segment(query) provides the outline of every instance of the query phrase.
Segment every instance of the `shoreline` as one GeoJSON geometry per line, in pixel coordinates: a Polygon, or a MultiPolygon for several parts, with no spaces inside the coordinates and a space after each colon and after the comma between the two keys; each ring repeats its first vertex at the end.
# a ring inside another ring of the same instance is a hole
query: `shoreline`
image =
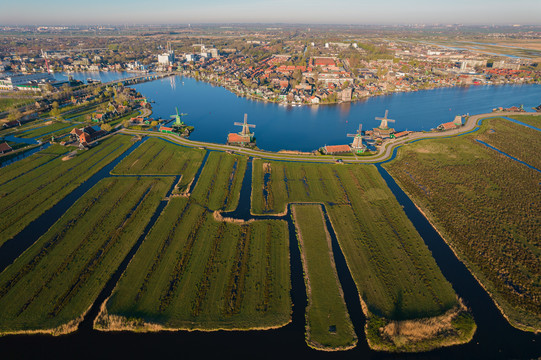
{"type": "MultiPolygon", "coordinates": [[[[188,70],[173,72],[177,75],[191,78],[197,81],[201,81],[214,86],[220,87],[239,97],[259,101],[268,104],[273,104],[292,107],[299,106],[312,106],[349,104],[367,100],[371,98],[386,96],[390,96],[395,94],[410,93],[422,91],[428,91],[441,89],[460,88],[467,88],[477,86],[494,86],[517,85],[541,85],[539,82],[509,83],[493,84],[489,83],[483,84],[450,84],[442,86],[436,86],[424,89],[412,89],[401,91],[392,91],[367,95],[346,101],[325,102],[315,103],[293,102],[276,101],[260,97],[253,94],[250,94],[245,91],[235,91],[232,87],[214,80],[209,79],[200,75],[196,76],[188,70]]],[[[246,90],[250,90],[247,87],[246,90]]]]}

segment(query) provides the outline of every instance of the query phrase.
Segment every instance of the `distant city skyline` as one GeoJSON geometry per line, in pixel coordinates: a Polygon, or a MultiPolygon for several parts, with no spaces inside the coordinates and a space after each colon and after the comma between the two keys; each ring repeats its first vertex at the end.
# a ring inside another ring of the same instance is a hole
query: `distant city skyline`
{"type": "Polygon", "coordinates": [[[438,23],[451,24],[455,23],[468,25],[473,24],[499,25],[506,24],[541,25],[541,0],[458,0],[445,2],[438,0],[388,0],[374,1],[338,0],[332,1],[312,0],[207,0],[203,2],[166,0],[157,3],[146,0],[118,0],[114,1],[96,0],[89,2],[58,0],[41,1],[31,0],[20,2],[3,0],[2,9],[0,13],[0,25],[46,25],[99,24],[177,24],[200,23],[286,23],[309,24],[430,24],[438,23]]]}

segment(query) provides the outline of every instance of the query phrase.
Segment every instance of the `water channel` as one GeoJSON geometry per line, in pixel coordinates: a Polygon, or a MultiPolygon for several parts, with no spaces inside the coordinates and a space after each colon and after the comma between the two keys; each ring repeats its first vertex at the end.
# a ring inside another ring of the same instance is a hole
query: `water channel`
{"type": "MultiPolygon", "coordinates": [[[[184,357],[201,356],[274,358],[278,357],[376,359],[427,359],[534,358],[541,355],[540,345],[541,337],[514,329],[502,316],[491,299],[463,264],[455,256],[443,240],[380,164],[375,165],[431,251],[438,265],[457,293],[472,310],[478,329],[473,340],[469,344],[436,350],[428,353],[396,355],[370,351],[363,334],[364,318],[360,309],[358,294],[334,234],[331,234],[334,254],[338,275],[345,295],[346,303],[359,339],[359,345],[351,351],[334,353],[320,352],[305,346],[304,335],[306,296],[299,250],[290,213],[280,217],[272,216],[252,216],[249,211],[250,207],[252,164],[249,160],[243,181],[237,210],[223,215],[245,219],[255,219],[279,218],[286,221],[289,227],[293,311],[291,324],[279,329],[266,331],[166,332],[145,334],[128,332],[104,333],[92,329],[91,324],[101,303],[111,292],[114,285],[143,239],[143,235],[107,284],[77,332],[65,336],[33,335],[4,336],[0,338],[0,349],[4,355],[20,357],[71,357],[75,358],[130,357],[184,357]]],[[[138,142],[124,153],[85,182],[64,199],[33,222],[14,239],[5,243],[0,250],[0,269],[4,269],[42,234],[81,196],[103,178],[110,176],[109,172],[125,157],[142,143],[138,142]]],[[[165,206],[163,201],[144,231],[147,232],[165,206]]],[[[308,108],[301,111],[314,111],[308,108]]]]}

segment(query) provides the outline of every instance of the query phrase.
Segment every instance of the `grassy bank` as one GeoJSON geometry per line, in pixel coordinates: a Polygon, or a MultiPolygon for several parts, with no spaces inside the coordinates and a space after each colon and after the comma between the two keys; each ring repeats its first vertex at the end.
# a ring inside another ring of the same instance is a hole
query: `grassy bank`
{"type": "MultiPolygon", "coordinates": [[[[506,120],[495,118],[497,119],[484,120],[488,122],[484,131],[476,136],[476,138],[489,144],[508,154],[541,170],[541,157],[538,155],[541,148],[541,132],[506,120]]],[[[537,121],[541,124],[541,121],[537,121]]]]}
{"type": "Polygon", "coordinates": [[[541,234],[539,226],[541,219],[541,192],[539,188],[541,177],[539,173],[486,147],[474,140],[485,139],[520,158],[536,163],[535,152],[540,152],[538,132],[521,126],[491,119],[485,121],[479,132],[462,137],[449,139],[427,140],[408,145],[399,150],[397,158],[385,166],[400,185],[426,214],[460,258],[489,292],[511,324],[524,330],[539,331],[541,327],[541,298],[540,275],[541,234]],[[521,139],[520,143],[506,144],[505,138],[507,134],[513,138],[521,139]]]}
{"type": "Polygon", "coordinates": [[[113,169],[112,174],[129,175],[146,175],[150,174],[159,175],[183,175],[178,187],[184,188],[191,182],[200,166],[203,158],[205,154],[204,150],[182,147],[157,138],[149,138],[137,149],[129,156],[124,159],[113,169]]]}
{"type": "Polygon", "coordinates": [[[234,210],[237,206],[245,170],[246,170],[247,158],[243,156],[229,154],[221,152],[211,152],[206,162],[205,166],[193,191],[192,198],[200,204],[207,207],[211,210],[234,210]]]}
{"type": "Polygon", "coordinates": [[[151,178],[137,179],[122,179],[114,178],[101,181],[71,207],[47,232],[0,275],[0,333],[13,333],[38,330],[45,331],[71,324],[65,331],[73,331],[83,315],[92,304],[107,281],[135,243],[157,207],[159,202],[171,185],[172,179],[164,180],[151,178]]]}
{"type": "Polygon", "coordinates": [[[125,151],[131,144],[130,138],[123,136],[115,136],[102,141],[99,146],[79,153],[70,160],[65,161],[60,157],[56,157],[60,151],[68,151],[64,148],[54,147],[46,150],[45,154],[54,153],[54,159],[49,162],[39,154],[33,155],[25,159],[0,169],[0,212],[3,220],[0,224],[0,245],[18,233],[32,221],[67,195],[83,182],[125,151]],[[5,180],[4,174],[11,174],[11,180],[5,180]]]}
{"type": "Polygon", "coordinates": [[[223,329],[262,329],[282,326],[290,321],[291,302],[289,294],[290,284],[287,227],[283,221],[258,221],[242,224],[215,221],[213,214],[201,206],[185,198],[172,198],[125,272],[96,322],[94,327],[104,330],[123,330],[146,331],[184,329],[214,330],[223,329]]]}
{"type": "MultiPolygon", "coordinates": [[[[283,211],[287,202],[321,202],[325,204],[341,248],[362,300],[369,323],[378,317],[393,321],[412,320],[440,316],[459,305],[456,295],[451,286],[441,273],[425,244],[374,166],[309,164],[303,163],[265,162],[254,161],[254,175],[252,200],[253,212],[274,213],[283,211]]],[[[371,346],[396,351],[413,351],[417,349],[426,349],[428,343],[435,347],[438,342],[433,340],[439,333],[412,343],[403,344],[398,341],[399,332],[389,339],[382,333],[367,332],[371,346]]],[[[446,337],[461,342],[456,333],[448,333],[446,337]]]]}
{"type": "Polygon", "coordinates": [[[538,128],[541,128],[541,117],[538,115],[513,115],[508,117],[525,123],[538,128]]]}
{"type": "Polygon", "coordinates": [[[333,257],[330,236],[326,228],[322,211],[320,205],[309,205],[292,205],[292,211],[301,250],[308,300],[308,304],[306,312],[306,341],[313,348],[327,350],[335,350],[348,349],[354,347],[358,341],[346,307],[341,286],[337,274],[333,257]]]}

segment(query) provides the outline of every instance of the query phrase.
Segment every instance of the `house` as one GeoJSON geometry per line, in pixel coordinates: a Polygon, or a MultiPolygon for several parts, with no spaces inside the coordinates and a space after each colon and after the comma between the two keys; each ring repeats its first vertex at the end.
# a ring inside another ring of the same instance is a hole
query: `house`
{"type": "Polygon", "coordinates": [[[160,132],[165,133],[173,134],[174,133],[174,129],[170,127],[161,126],[159,130],[160,132]]]}
{"type": "Polygon", "coordinates": [[[439,130],[445,131],[455,129],[459,126],[453,122],[448,122],[446,123],[441,124],[436,128],[439,130]]]}
{"type": "Polygon", "coordinates": [[[227,144],[230,145],[235,145],[244,146],[250,144],[250,140],[251,140],[249,136],[243,136],[237,133],[229,133],[228,135],[228,139],[227,144]]]}
{"type": "Polygon", "coordinates": [[[333,145],[327,146],[327,144],[324,148],[324,153],[328,155],[341,154],[350,153],[351,149],[349,145],[333,145]]]}
{"type": "Polygon", "coordinates": [[[104,136],[108,132],[101,130],[99,126],[87,126],[87,127],[76,129],[78,128],[74,128],[70,133],[71,136],[77,139],[78,142],[82,144],[85,143],[89,143],[98,139],[104,136]]]}
{"type": "Polygon", "coordinates": [[[4,154],[8,152],[12,151],[12,149],[10,145],[5,142],[0,144],[0,154],[4,154]]]}
{"type": "Polygon", "coordinates": [[[21,122],[18,120],[13,120],[15,121],[10,121],[3,124],[4,129],[5,128],[9,128],[17,126],[21,126],[21,122]]]}

